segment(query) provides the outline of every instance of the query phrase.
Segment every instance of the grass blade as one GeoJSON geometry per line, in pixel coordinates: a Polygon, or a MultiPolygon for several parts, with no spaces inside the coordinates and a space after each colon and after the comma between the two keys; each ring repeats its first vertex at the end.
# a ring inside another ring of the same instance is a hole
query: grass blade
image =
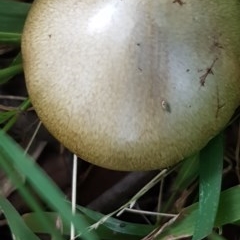
{"type": "Polygon", "coordinates": [[[21,73],[23,70],[22,64],[16,64],[18,65],[14,65],[3,69],[0,69],[0,85],[6,83],[6,82],[17,74],[21,73]]]}
{"type": "Polygon", "coordinates": [[[8,175],[9,178],[16,187],[16,188],[28,205],[35,213],[39,220],[39,225],[41,226],[45,226],[49,231],[51,235],[52,236],[60,240],[64,240],[63,239],[60,233],[56,228],[55,224],[51,223],[48,218],[46,218],[44,213],[41,207],[41,205],[34,195],[29,190],[24,183],[25,183],[24,178],[14,167],[8,160],[4,154],[4,152],[0,151],[0,159],[1,159],[0,163],[1,169],[5,171],[6,175],[8,175]]]}
{"type": "MultiPolygon", "coordinates": [[[[220,196],[220,200],[217,214],[215,222],[214,227],[220,227],[226,224],[234,223],[240,220],[240,210],[239,206],[240,198],[240,186],[236,186],[222,192],[220,196]]],[[[157,240],[169,240],[169,235],[174,239],[181,239],[184,237],[188,237],[193,235],[195,224],[195,220],[198,214],[198,202],[184,209],[180,214],[178,218],[174,223],[167,227],[158,235],[157,240]]]]}
{"type": "Polygon", "coordinates": [[[8,137],[3,131],[0,131],[0,152],[8,157],[2,160],[9,161],[20,174],[24,176],[39,194],[55,211],[59,213],[60,216],[65,222],[67,224],[73,223],[78,232],[82,234],[83,239],[90,240],[94,240],[99,238],[92,232],[88,232],[87,227],[90,225],[83,218],[78,215],[73,216],[69,204],[63,199],[65,198],[61,191],[58,188],[50,179],[32,160],[25,156],[22,150],[17,146],[15,142],[8,137]]]}
{"type": "Polygon", "coordinates": [[[31,5],[26,3],[14,1],[4,0],[0,0],[0,32],[13,33],[21,33],[25,22],[26,17],[31,5]]]}
{"type": "MultiPolygon", "coordinates": [[[[143,234],[137,233],[136,235],[129,232],[121,233],[121,231],[114,231],[114,229],[118,229],[126,227],[128,224],[132,225],[130,224],[132,223],[127,223],[123,221],[119,221],[116,226],[113,230],[107,227],[106,227],[105,223],[101,225],[95,230],[100,239],[109,240],[139,240],[140,236],[142,237],[146,236],[147,231],[146,233],[142,235],[143,234]]],[[[45,227],[40,224],[39,223],[39,219],[36,215],[35,213],[28,213],[23,215],[23,218],[28,227],[34,232],[36,233],[40,233],[49,234],[49,230],[45,227]]],[[[45,212],[46,217],[47,217],[54,223],[58,221],[59,217],[60,216],[56,213],[52,212],[45,212]]],[[[140,224],[139,223],[138,228],[134,229],[137,231],[141,231],[141,227],[147,227],[149,231],[154,229],[154,226],[144,225],[145,224],[140,224]]],[[[66,225],[62,224],[62,231],[65,235],[69,234],[70,230],[66,225]]],[[[95,223],[95,220],[89,218],[89,222],[91,223],[95,223]]],[[[79,213],[79,212],[76,214],[80,214],[86,216],[84,213],[79,213]]],[[[111,225],[114,226],[114,223],[111,225]]],[[[97,214],[99,213],[94,212],[97,214]]]]}
{"type": "MultiPolygon", "coordinates": [[[[155,226],[151,225],[141,224],[131,223],[119,220],[115,218],[111,217],[108,218],[102,225],[113,231],[117,233],[120,233],[128,235],[143,237],[145,236],[155,229],[155,226]]],[[[104,217],[104,215],[102,214],[87,208],[81,206],[77,206],[78,211],[79,210],[93,221],[93,223],[98,221],[104,217]]]]}
{"type": "Polygon", "coordinates": [[[207,146],[200,152],[200,159],[199,163],[200,169],[200,192],[199,207],[194,234],[193,236],[193,240],[198,240],[202,239],[211,233],[214,226],[215,219],[218,207],[219,200],[221,188],[221,184],[223,163],[223,134],[219,134],[219,135],[209,142],[207,146]]]}
{"type": "Polygon", "coordinates": [[[7,220],[12,233],[15,237],[15,239],[20,240],[27,240],[25,239],[32,240],[39,240],[39,238],[29,229],[25,223],[22,218],[10,203],[7,199],[0,195],[0,207],[4,214],[7,220]]]}
{"type": "Polygon", "coordinates": [[[0,32],[0,42],[1,44],[5,44],[20,45],[21,39],[21,34],[19,33],[12,33],[0,32]]]}

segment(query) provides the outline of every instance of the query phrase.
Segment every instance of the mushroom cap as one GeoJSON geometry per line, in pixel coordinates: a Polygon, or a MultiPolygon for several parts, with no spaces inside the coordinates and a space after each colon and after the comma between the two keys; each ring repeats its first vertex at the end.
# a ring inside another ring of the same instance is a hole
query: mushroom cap
{"type": "Polygon", "coordinates": [[[22,38],[22,51],[27,88],[33,105],[42,122],[53,135],[69,149],[83,159],[106,168],[118,170],[146,170],[162,168],[175,164],[184,158],[198,151],[225,126],[240,103],[240,2],[236,0],[179,0],[175,1],[165,0],[132,0],[128,1],[110,0],[90,0],[86,1],[66,0],[37,0],[33,5],[27,18],[22,38]]]}

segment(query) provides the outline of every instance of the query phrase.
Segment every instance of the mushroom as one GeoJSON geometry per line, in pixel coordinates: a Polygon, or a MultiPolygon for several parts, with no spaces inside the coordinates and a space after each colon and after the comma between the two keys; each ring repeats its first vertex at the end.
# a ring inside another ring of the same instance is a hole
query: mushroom
{"type": "Polygon", "coordinates": [[[207,144],[210,139],[223,129],[240,103],[240,2],[235,0],[121,0],[93,0],[87,1],[65,0],[37,0],[33,5],[27,18],[22,38],[22,51],[27,88],[33,105],[42,122],[53,135],[69,149],[83,159],[103,167],[118,170],[149,170],[170,166],[195,153],[207,144]]]}

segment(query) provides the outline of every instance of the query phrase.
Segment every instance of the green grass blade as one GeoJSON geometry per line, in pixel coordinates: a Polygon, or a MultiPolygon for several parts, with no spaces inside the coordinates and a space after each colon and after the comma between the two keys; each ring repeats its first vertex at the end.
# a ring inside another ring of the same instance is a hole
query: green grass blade
{"type": "Polygon", "coordinates": [[[31,5],[31,4],[24,3],[15,1],[4,0],[0,0],[0,32],[13,33],[20,33],[22,32],[26,17],[31,5]]]}
{"type": "Polygon", "coordinates": [[[0,121],[1,123],[4,119],[4,117],[6,121],[7,119],[7,121],[4,126],[2,130],[6,132],[15,124],[18,118],[20,113],[25,111],[30,107],[31,103],[29,99],[28,98],[22,102],[19,106],[17,110],[10,111],[5,113],[0,113],[0,121]]]}
{"type": "MultiPolygon", "coordinates": [[[[108,228],[103,224],[102,224],[95,230],[100,239],[109,240],[135,240],[139,240],[139,234],[137,235],[124,234],[119,232],[116,232],[108,228]]],[[[28,227],[34,232],[36,233],[40,233],[49,234],[49,230],[45,227],[43,225],[39,224],[39,217],[38,219],[35,213],[33,213],[23,214],[23,218],[28,227]]],[[[45,212],[46,217],[52,221],[54,223],[55,223],[60,220],[59,219],[59,215],[57,213],[51,212],[45,212]]],[[[66,235],[69,234],[70,230],[68,226],[62,224],[62,233],[66,235]]],[[[89,218],[89,222],[95,223],[95,221],[89,218]]],[[[122,227],[124,227],[124,222],[121,221],[122,227]]],[[[78,214],[85,215],[82,213],[76,213],[78,214]]],[[[144,237],[145,235],[141,236],[144,237]]]]}
{"type": "Polygon", "coordinates": [[[92,232],[87,231],[88,224],[85,219],[77,215],[73,216],[69,204],[63,199],[65,198],[61,191],[58,188],[50,179],[32,160],[25,156],[22,150],[17,146],[15,142],[8,137],[3,131],[0,131],[0,152],[6,156],[8,161],[18,170],[20,174],[24,176],[39,194],[56,212],[58,212],[61,217],[68,225],[72,222],[78,232],[82,234],[81,236],[83,239],[92,240],[98,239],[98,237],[92,232]]]}
{"type": "Polygon", "coordinates": [[[0,113],[0,124],[2,124],[7,121],[9,120],[17,114],[17,111],[15,110],[9,110],[11,111],[1,112],[0,113]]]}
{"type": "MultiPolygon", "coordinates": [[[[220,227],[226,224],[234,223],[240,220],[240,210],[239,206],[240,200],[240,186],[236,186],[222,192],[220,196],[220,200],[217,214],[214,226],[216,227],[220,227]]],[[[170,235],[174,239],[180,239],[184,237],[188,237],[193,235],[195,224],[195,220],[198,214],[198,202],[184,209],[180,214],[177,220],[172,224],[164,229],[160,235],[155,239],[160,240],[168,240],[170,235]]]]}
{"type": "Polygon", "coordinates": [[[0,85],[3,84],[5,84],[7,82],[13,77],[17,74],[21,73],[23,71],[22,62],[22,57],[20,52],[12,61],[10,65],[6,68],[2,69],[0,69],[0,85]]]}
{"type": "Polygon", "coordinates": [[[198,240],[202,239],[211,233],[214,226],[215,219],[218,207],[219,200],[221,188],[222,173],[223,163],[223,134],[219,134],[219,135],[209,142],[207,146],[200,152],[200,159],[199,163],[200,169],[200,190],[199,209],[196,221],[195,232],[194,230],[193,240],[198,240]]]}
{"type": "Polygon", "coordinates": [[[0,207],[4,214],[8,222],[8,224],[11,230],[12,234],[14,234],[15,238],[15,239],[20,240],[27,240],[25,239],[32,240],[39,240],[39,238],[29,229],[25,223],[22,218],[14,208],[9,202],[7,199],[0,195],[0,207]]]}
{"type": "MultiPolygon", "coordinates": [[[[125,222],[112,217],[109,217],[103,224],[104,226],[117,233],[119,233],[136,236],[143,237],[145,236],[155,229],[155,226],[151,225],[140,224],[125,222]]],[[[102,214],[87,208],[85,208],[81,206],[77,206],[78,211],[79,210],[85,215],[95,222],[96,222],[103,218],[105,216],[102,214]]]]}
{"type": "Polygon", "coordinates": [[[197,179],[199,172],[199,154],[195,155],[185,159],[184,161],[179,164],[179,168],[177,171],[177,175],[175,180],[171,188],[171,194],[169,198],[166,202],[163,207],[163,212],[168,212],[169,210],[173,205],[176,199],[177,195],[186,189],[197,179]]]}
{"type": "Polygon", "coordinates": [[[197,179],[199,172],[199,154],[197,154],[188,158],[183,161],[178,172],[175,180],[173,184],[172,190],[180,192],[185,190],[185,189],[189,187],[190,183],[191,185],[193,181],[197,179]]]}
{"type": "Polygon", "coordinates": [[[16,188],[28,205],[36,214],[39,220],[39,225],[45,226],[49,231],[51,235],[59,240],[63,239],[61,235],[57,229],[56,230],[55,224],[53,224],[46,218],[44,213],[38,200],[36,200],[36,197],[31,193],[26,185],[24,185],[25,181],[24,182],[24,177],[20,175],[14,167],[8,160],[4,154],[4,151],[0,151],[0,159],[1,159],[0,163],[1,169],[5,171],[6,175],[8,175],[9,178],[16,187],[16,188]]]}
{"type": "Polygon", "coordinates": [[[216,227],[219,227],[226,224],[233,223],[240,221],[240,209],[239,205],[240,201],[240,185],[236,186],[224,191],[221,195],[218,212],[216,217],[215,224],[216,227]]]}
{"type": "Polygon", "coordinates": [[[210,240],[227,240],[225,238],[221,236],[214,232],[213,233],[209,235],[207,239],[210,240]]]}
{"type": "Polygon", "coordinates": [[[21,73],[23,70],[22,64],[16,64],[18,65],[14,65],[3,69],[0,69],[0,85],[6,83],[9,79],[13,77],[17,74],[21,73]]]}
{"type": "Polygon", "coordinates": [[[12,33],[0,32],[0,43],[3,44],[19,45],[20,45],[21,39],[21,34],[19,33],[12,33]]]}

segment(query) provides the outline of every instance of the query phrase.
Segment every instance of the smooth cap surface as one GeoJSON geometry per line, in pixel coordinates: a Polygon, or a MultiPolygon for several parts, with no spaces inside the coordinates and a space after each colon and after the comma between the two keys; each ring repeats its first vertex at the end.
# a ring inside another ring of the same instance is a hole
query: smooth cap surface
{"type": "Polygon", "coordinates": [[[33,5],[26,22],[22,40],[22,49],[27,87],[34,107],[41,120],[50,132],[69,149],[85,160],[104,167],[119,170],[146,170],[166,167],[174,164],[199,150],[226,125],[240,101],[240,2],[236,0],[187,0],[183,1],[159,0],[90,0],[86,1],[66,0],[37,0],[33,5]]]}

